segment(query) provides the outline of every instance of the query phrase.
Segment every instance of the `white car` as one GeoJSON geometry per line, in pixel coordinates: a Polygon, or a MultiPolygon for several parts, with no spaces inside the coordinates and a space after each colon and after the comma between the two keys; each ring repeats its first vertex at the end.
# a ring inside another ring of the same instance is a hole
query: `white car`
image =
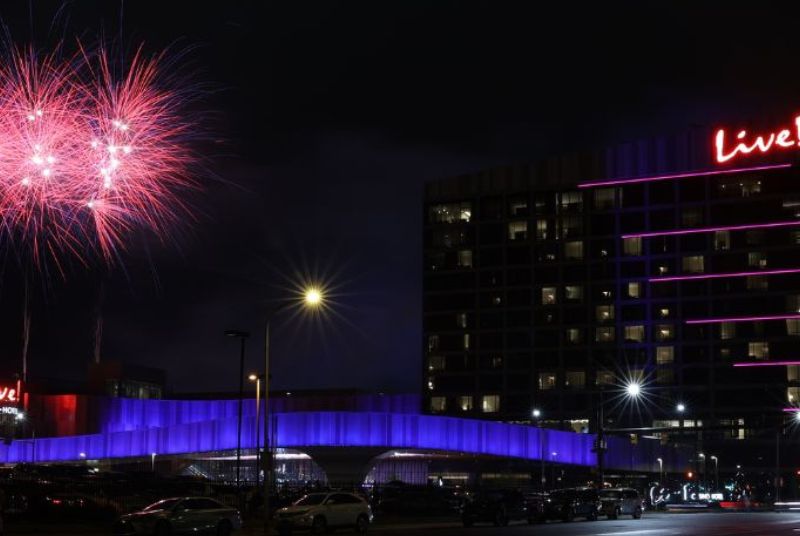
{"type": "Polygon", "coordinates": [[[371,508],[365,500],[351,493],[339,492],[309,493],[290,506],[282,508],[276,512],[275,519],[279,534],[287,535],[296,530],[307,530],[314,534],[322,534],[329,530],[344,527],[355,528],[357,532],[362,533],[366,532],[373,518],[371,508]]]}

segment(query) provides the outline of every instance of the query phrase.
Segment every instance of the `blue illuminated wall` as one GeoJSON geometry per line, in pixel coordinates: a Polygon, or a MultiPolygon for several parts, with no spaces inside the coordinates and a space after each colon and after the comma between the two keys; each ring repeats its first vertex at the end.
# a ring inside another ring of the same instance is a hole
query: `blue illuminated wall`
{"type": "MultiPolygon", "coordinates": [[[[389,449],[414,449],[437,450],[538,460],[542,452],[548,461],[586,466],[596,465],[596,455],[591,451],[595,436],[486,421],[387,411],[301,411],[272,413],[275,446],[287,448],[320,447],[380,447],[389,449]]],[[[28,462],[72,461],[83,459],[101,459],[181,454],[234,449],[237,443],[237,400],[202,401],[110,399],[101,432],[97,434],[15,441],[10,445],[0,445],[0,462],[28,462]]],[[[609,438],[608,468],[652,471],[657,456],[663,458],[666,466],[681,470],[686,463],[678,458],[677,451],[662,449],[657,441],[641,441],[636,447],[619,438],[609,438]]],[[[254,400],[244,402],[242,446],[252,449],[256,444],[254,400]]],[[[397,410],[402,410],[403,403],[386,398],[384,410],[397,403],[397,410]]],[[[259,443],[263,444],[263,431],[259,443]]]]}

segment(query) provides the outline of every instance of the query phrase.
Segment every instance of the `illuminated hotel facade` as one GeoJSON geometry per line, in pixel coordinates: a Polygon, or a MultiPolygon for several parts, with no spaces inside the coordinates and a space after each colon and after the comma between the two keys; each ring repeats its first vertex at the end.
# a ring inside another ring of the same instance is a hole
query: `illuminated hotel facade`
{"type": "Polygon", "coordinates": [[[531,423],[533,408],[541,411],[542,425],[578,431],[595,430],[602,398],[608,426],[671,428],[705,429],[701,441],[711,442],[770,436],[793,416],[790,410],[800,402],[800,168],[792,165],[800,149],[794,127],[755,138],[748,132],[703,130],[616,147],[605,151],[548,160],[537,165],[509,167],[427,183],[424,210],[423,385],[425,412],[531,423]],[[642,384],[642,394],[637,401],[625,396],[624,388],[631,383],[642,384]]]}

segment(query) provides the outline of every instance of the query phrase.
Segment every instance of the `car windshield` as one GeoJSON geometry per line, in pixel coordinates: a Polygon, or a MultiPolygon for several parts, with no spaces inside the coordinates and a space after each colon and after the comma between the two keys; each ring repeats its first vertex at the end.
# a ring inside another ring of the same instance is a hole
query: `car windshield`
{"type": "Polygon", "coordinates": [[[181,499],[168,499],[159,501],[148,506],[143,509],[143,511],[147,511],[160,510],[170,509],[178,503],[181,499]]]}
{"type": "Polygon", "coordinates": [[[300,499],[293,504],[299,506],[309,506],[318,505],[322,503],[327,496],[327,494],[309,494],[300,499]]]}
{"type": "Polygon", "coordinates": [[[609,490],[603,490],[605,491],[601,491],[601,496],[602,498],[611,499],[618,499],[621,497],[621,493],[619,491],[609,490]]]}

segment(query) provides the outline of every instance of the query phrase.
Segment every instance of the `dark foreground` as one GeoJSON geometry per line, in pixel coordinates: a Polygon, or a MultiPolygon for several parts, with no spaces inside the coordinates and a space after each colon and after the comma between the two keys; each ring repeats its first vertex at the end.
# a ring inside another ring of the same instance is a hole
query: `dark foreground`
{"type": "MultiPolygon", "coordinates": [[[[779,513],[712,513],[704,512],[687,514],[669,513],[646,513],[642,520],[622,519],[614,521],[600,519],[595,522],[578,521],[571,523],[554,522],[542,525],[513,524],[507,527],[498,528],[487,525],[480,525],[467,529],[454,522],[401,522],[389,524],[380,523],[370,529],[370,534],[391,536],[395,535],[472,536],[558,536],[724,536],[731,535],[764,536],[800,535],[800,514],[779,513]]],[[[54,536],[94,535],[111,534],[108,530],[88,526],[72,525],[60,530],[52,525],[41,525],[10,526],[5,534],[38,534],[54,536]]],[[[251,527],[237,534],[246,536],[263,534],[263,527],[251,527]]],[[[336,533],[349,534],[353,532],[341,530],[336,533]]]]}
{"type": "Polygon", "coordinates": [[[380,529],[374,533],[397,533],[421,535],[451,536],[462,535],[487,536],[503,535],[514,536],[528,535],[595,536],[698,536],[703,535],[724,536],[729,535],[772,536],[791,535],[800,536],[800,514],[776,513],[712,513],[705,512],[688,514],[669,513],[647,514],[640,520],[622,519],[614,521],[601,519],[595,522],[578,521],[571,523],[561,523],[557,522],[540,525],[517,524],[502,528],[496,528],[492,526],[478,526],[466,529],[455,524],[432,526],[408,526],[402,530],[380,529]]]}

